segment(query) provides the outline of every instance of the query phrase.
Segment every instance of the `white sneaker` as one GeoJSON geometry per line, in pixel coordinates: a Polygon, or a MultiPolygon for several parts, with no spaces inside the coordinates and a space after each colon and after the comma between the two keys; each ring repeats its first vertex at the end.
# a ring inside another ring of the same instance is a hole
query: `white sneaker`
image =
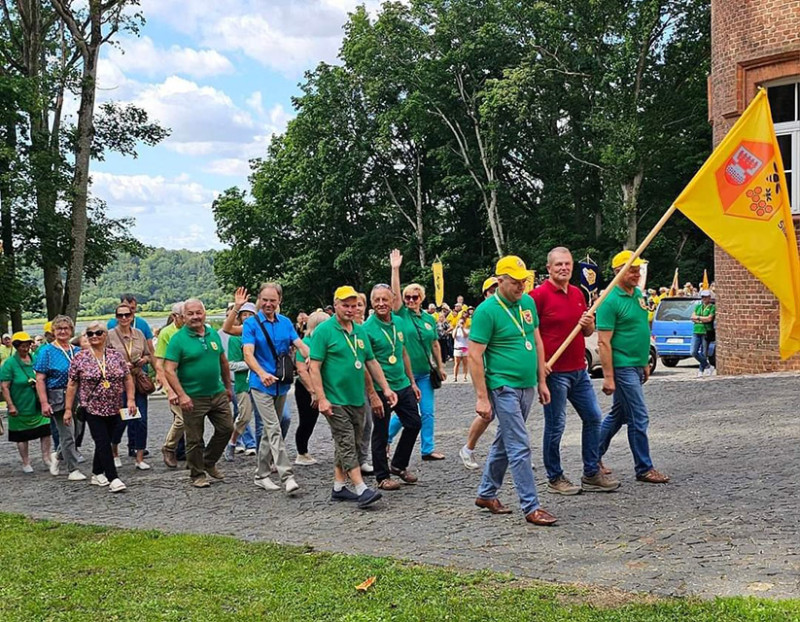
{"type": "Polygon", "coordinates": [[[268,491],[276,491],[281,488],[268,477],[264,478],[255,478],[254,483],[255,485],[264,489],[268,491]]]}
{"type": "Polygon", "coordinates": [[[470,470],[477,470],[480,466],[474,459],[473,452],[469,450],[465,445],[459,451],[459,455],[465,467],[470,470]]]}
{"type": "Polygon", "coordinates": [[[706,368],[705,373],[706,376],[713,376],[715,373],[715,368],[712,366],[710,366],[706,368]]]}
{"type": "Polygon", "coordinates": [[[372,465],[366,462],[362,464],[361,463],[360,468],[361,472],[366,474],[370,474],[374,473],[374,469],[372,465]]]}
{"type": "Polygon", "coordinates": [[[285,487],[286,492],[290,494],[296,492],[300,488],[294,477],[289,477],[286,482],[285,487]]]}
{"type": "Polygon", "coordinates": [[[115,493],[124,491],[128,487],[118,478],[117,478],[110,482],[109,487],[110,492],[115,493]]]}
{"type": "Polygon", "coordinates": [[[121,458],[117,457],[115,457],[114,460],[114,464],[116,468],[118,468],[122,467],[122,463],[121,458]]]}
{"type": "Polygon", "coordinates": [[[704,371],[702,371],[698,370],[697,375],[697,377],[703,377],[705,375],[704,371]]]}
{"type": "Polygon", "coordinates": [[[151,469],[151,467],[148,463],[144,462],[146,461],[136,462],[136,469],[143,470],[147,470],[151,469]]]}
{"type": "Polygon", "coordinates": [[[309,454],[298,454],[293,464],[300,465],[313,465],[319,463],[314,457],[309,454]]]}
{"type": "Polygon", "coordinates": [[[109,485],[109,481],[104,474],[99,474],[97,475],[93,474],[91,478],[90,484],[95,486],[104,487],[109,485]]]}
{"type": "MultiPolygon", "coordinates": [[[[30,474],[34,472],[34,471],[33,467],[29,464],[24,464],[22,468],[23,472],[27,474],[30,474]]],[[[288,488],[288,483],[287,486],[288,488]]]]}
{"type": "Polygon", "coordinates": [[[49,469],[50,474],[57,477],[60,473],[58,459],[56,452],[52,452],[50,456],[50,460],[49,469]]]}
{"type": "Polygon", "coordinates": [[[82,481],[87,479],[85,475],[80,471],[80,470],[76,469],[69,473],[68,478],[69,481],[82,481]]]}
{"type": "Polygon", "coordinates": [[[245,456],[253,456],[257,454],[257,450],[254,448],[249,448],[244,451],[245,456]]]}
{"type": "Polygon", "coordinates": [[[240,445],[237,445],[234,452],[238,454],[245,453],[245,449],[244,446],[240,445]]]}

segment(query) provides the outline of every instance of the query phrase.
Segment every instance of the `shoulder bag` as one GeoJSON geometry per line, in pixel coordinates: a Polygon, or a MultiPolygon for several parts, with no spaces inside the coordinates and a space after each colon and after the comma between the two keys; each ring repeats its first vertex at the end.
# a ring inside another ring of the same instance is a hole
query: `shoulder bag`
{"type": "MultiPolygon", "coordinates": [[[[438,370],[431,364],[430,358],[430,354],[428,354],[427,359],[430,370],[429,375],[431,387],[435,390],[441,388],[442,384],[442,380],[438,370]]],[[[409,318],[416,330],[420,344],[424,352],[425,346],[418,324],[414,321],[413,315],[410,315],[409,318]]]]}
{"type": "MultiPolygon", "coordinates": [[[[154,384],[147,373],[140,367],[132,366],[130,372],[133,378],[136,392],[146,395],[154,393],[156,389],[154,384]]],[[[123,351],[126,359],[132,364],[130,357],[123,343],[123,351]]],[[[145,345],[145,352],[147,351],[147,347],[145,345]]]]}
{"type": "Polygon", "coordinates": [[[260,319],[256,316],[257,322],[263,333],[275,360],[276,371],[274,375],[278,378],[277,382],[281,384],[292,384],[294,380],[295,362],[293,357],[290,352],[278,354],[272,340],[269,335],[260,319]]]}

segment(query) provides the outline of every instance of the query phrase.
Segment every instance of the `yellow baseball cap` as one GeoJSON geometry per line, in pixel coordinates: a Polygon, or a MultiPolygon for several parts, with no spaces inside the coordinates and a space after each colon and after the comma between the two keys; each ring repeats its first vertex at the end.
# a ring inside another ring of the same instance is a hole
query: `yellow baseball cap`
{"type": "MultiPolygon", "coordinates": [[[[623,250],[614,256],[612,260],[612,269],[623,267],[633,254],[633,252],[629,250],[623,250]]],[[[636,267],[640,266],[645,262],[638,256],[631,264],[632,267],[636,267]]]]}
{"type": "Polygon", "coordinates": [[[481,292],[484,293],[489,289],[494,286],[498,285],[498,280],[495,276],[487,278],[483,283],[481,292]]]}
{"type": "Polygon", "coordinates": [[[358,292],[351,286],[342,286],[337,288],[334,295],[334,300],[344,300],[349,298],[358,296],[358,292]]]}
{"type": "Polygon", "coordinates": [[[23,331],[19,331],[12,335],[12,345],[16,346],[18,343],[25,342],[32,342],[33,340],[27,332],[23,331]]]}
{"type": "Polygon", "coordinates": [[[43,328],[44,332],[53,332],[52,329],[52,321],[49,321],[45,323],[43,328]]]}
{"type": "Polygon", "coordinates": [[[518,256],[507,256],[500,259],[497,263],[495,273],[497,276],[506,275],[516,280],[524,281],[533,276],[533,272],[527,269],[525,264],[518,256]]]}

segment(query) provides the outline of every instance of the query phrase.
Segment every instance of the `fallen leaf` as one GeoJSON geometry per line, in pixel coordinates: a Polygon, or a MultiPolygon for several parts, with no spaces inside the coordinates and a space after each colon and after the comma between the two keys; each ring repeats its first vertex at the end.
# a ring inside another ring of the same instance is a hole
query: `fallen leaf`
{"type": "Polygon", "coordinates": [[[768,591],[774,587],[774,585],[770,583],[764,582],[754,582],[747,585],[748,589],[752,591],[761,592],[768,591]]]}
{"type": "Polygon", "coordinates": [[[361,584],[357,585],[355,589],[361,591],[365,592],[374,584],[376,580],[375,576],[369,578],[361,584]]]}

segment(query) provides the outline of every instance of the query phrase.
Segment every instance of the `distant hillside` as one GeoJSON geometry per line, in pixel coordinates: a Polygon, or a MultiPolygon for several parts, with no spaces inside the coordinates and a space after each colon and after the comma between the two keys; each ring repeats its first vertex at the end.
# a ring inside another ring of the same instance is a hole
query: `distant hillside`
{"type": "Polygon", "coordinates": [[[81,315],[100,315],[113,312],[119,300],[119,295],[126,292],[135,293],[140,309],[146,311],[157,311],[168,310],[174,302],[192,297],[201,298],[208,308],[224,308],[232,294],[226,294],[218,287],[213,268],[215,251],[196,252],[185,250],[168,250],[159,248],[152,251],[143,258],[132,257],[125,253],[120,254],[114,262],[110,264],[96,282],[85,284],[81,299],[81,315]]]}

